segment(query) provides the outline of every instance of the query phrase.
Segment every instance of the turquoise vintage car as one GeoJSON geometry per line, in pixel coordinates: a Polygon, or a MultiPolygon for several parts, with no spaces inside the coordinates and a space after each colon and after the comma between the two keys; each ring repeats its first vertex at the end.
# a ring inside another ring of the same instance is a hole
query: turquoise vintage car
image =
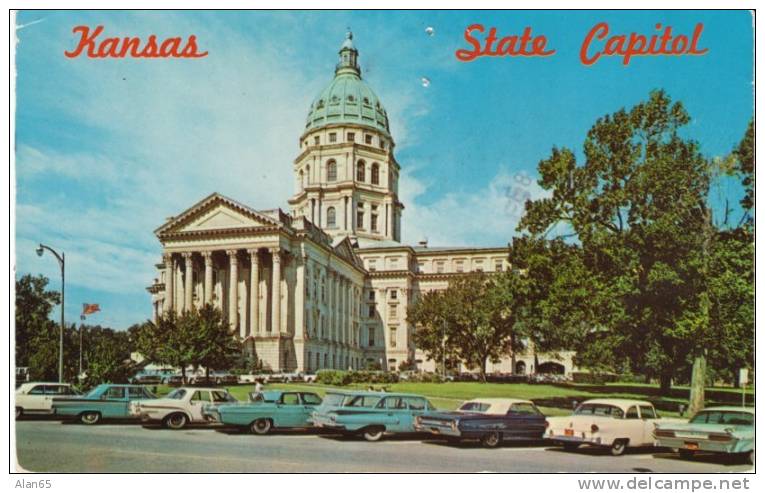
{"type": "Polygon", "coordinates": [[[659,424],[653,432],[657,446],[666,447],[677,449],[682,458],[692,458],[696,452],[711,452],[733,454],[739,454],[747,459],[750,464],[754,464],[754,409],[739,407],[713,407],[700,410],[688,423],[675,423],[659,424]]]}
{"type": "Polygon", "coordinates": [[[354,392],[352,393],[328,393],[320,407],[312,414],[314,427],[333,430],[351,434],[358,434],[368,441],[378,441],[387,433],[415,433],[415,419],[427,412],[435,411],[434,406],[422,395],[376,392],[354,392]]]}
{"type": "Polygon", "coordinates": [[[103,419],[122,419],[129,418],[128,408],[130,400],[147,399],[153,399],[157,397],[141,385],[100,384],[83,396],[60,398],[54,398],[52,405],[55,415],[64,419],[78,420],[82,423],[91,425],[99,422],[103,419]]]}
{"type": "Polygon", "coordinates": [[[273,428],[306,428],[311,426],[309,419],[316,406],[320,405],[322,400],[317,393],[275,390],[270,390],[249,396],[251,402],[241,402],[229,404],[211,405],[205,407],[203,414],[211,421],[219,422],[225,425],[243,427],[247,428],[254,433],[260,435],[268,434],[273,428]]]}

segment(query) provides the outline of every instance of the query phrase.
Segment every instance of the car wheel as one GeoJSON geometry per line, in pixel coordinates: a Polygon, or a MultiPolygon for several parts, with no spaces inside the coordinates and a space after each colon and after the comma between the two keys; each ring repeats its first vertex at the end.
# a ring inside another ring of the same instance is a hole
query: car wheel
{"type": "Polygon", "coordinates": [[[98,423],[101,419],[101,414],[97,412],[93,411],[89,411],[81,414],[80,419],[81,423],[88,425],[93,425],[98,423]]]}
{"type": "Polygon", "coordinates": [[[611,455],[615,456],[619,456],[623,455],[627,447],[628,440],[624,439],[619,439],[614,441],[610,449],[611,455]]]}
{"type": "Polygon", "coordinates": [[[567,451],[571,452],[577,450],[580,446],[580,444],[576,443],[564,443],[563,446],[564,450],[567,451]]]}
{"type": "Polygon", "coordinates": [[[683,449],[679,449],[678,452],[680,458],[688,460],[693,459],[695,452],[691,450],[683,449]]]}
{"type": "Polygon", "coordinates": [[[368,428],[361,434],[366,441],[373,442],[379,441],[384,435],[384,428],[380,427],[371,427],[373,428],[368,428]]]}
{"type": "Polygon", "coordinates": [[[487,448],[495,448],[499,446],[502,440],[502,435],[498,432],[492,432],[487,434],[486,434],[481,437],[480,441],[483,446],[487,448]]]}
{"type": "Polygon", "coordinates": [[[23,408],[19,407],[16,407],[15,410],[15,415],[16,419],[17,419],[23,416],[23,408]]]}
{"type": "Polygon", "coordinates": [[[269,433],[271,429],[272,425],[271,421],[265,418],[261,418],[256,420],[252,423],[250,428],[253,433],[259,435],[265,435],[269,433]]]}
{"type": "Polygon", "coordinates": [[[184,428],[188,424],[188,419],[186,415],[182,413],[174,413],[165,418],[163,422],[164,426],[168,428],[176,430],[184,428]]]}

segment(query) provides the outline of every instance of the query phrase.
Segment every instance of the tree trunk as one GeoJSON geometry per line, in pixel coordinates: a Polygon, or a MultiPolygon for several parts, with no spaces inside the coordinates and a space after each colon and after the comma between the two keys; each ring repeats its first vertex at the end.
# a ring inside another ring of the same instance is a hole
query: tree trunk
{"type": "Polygon", "coordinates": [[[671,371],[663,370],[660,376],[660,395],[667,395],[670,393],[672,382],[672,375],[671,371]]]}
{"type": "Polygon", "coordinates": [[[489,356],[486,356],[482,358],[481,364],[479,369],[481,381],[486,384],[486,368],[488,357],[489,356]]]}
{"type": "Polygon", "coordinates": [[[690,392],[689,415],[693,415],[704,407],[705,397],[706,373],[706,350],[702,349],[697,351],[694,357],[692,371],[690,392]]]}
{"type": "Polygon", "coordinates": [[[181,371],[182,381],[184,385],[187,383],[186,376],[186,370],[185,365],[182,365],[181,367],[181,371]]]}

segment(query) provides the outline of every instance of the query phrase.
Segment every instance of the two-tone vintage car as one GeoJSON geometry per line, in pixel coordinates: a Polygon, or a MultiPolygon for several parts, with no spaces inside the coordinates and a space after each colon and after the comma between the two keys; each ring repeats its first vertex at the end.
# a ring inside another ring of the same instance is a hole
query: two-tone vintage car
{"type": "Polygon", "coordinates": [[[98,423],[104,419],[122,419],[129,418],[128,407],[130,401],[138,399],[152,400],[157,398],[143,386],[137,385],[109,384],[100,384],[83,396],[61,397],[54,397],[52,404],[56,416],[65,419],[79,420],[81,423],[90,425],[98,423]]]}
{"type": "Polygon", "coordinates": [[[712,407],[701,410],[686,423],[675,422],[671,423],[658,423],[653,433],[657,446],[675,448],[683,458],[691,458],[698,452],[709,452],[731,454],[738,454],[746,458],[750,464],[754,464],[754,409],[739,407],[712,407]]]}
{"type": "Polygon", "coordinates": [[[322,399],[318,394],[311,392],[275,390],[270,390],[250,395],[250,402],[245,402],[207,405],[202,412],[212,421],[220,422],[224,425],[248,429],[253,433],[260,435],[268,434],[272,429],[303,428],[308,428],[312,426],[310,419],[314,409],[322,403],[322,399]]]}
{"type": "Polygon", "coordinates": [[[616,456],[622,455],[628,447],[652,446],[654,442],[653,431],[657,423],[673,421],[661,419],[651,402],[625,399],[595,399],[586,401],[579,405],[571,416],[548,417],[548,430],[544,437],[561,445],[567,450],[573,450],[582,445],[589,445],[609,448],[612,454],[616,456]]]}
{"type": "Polygon", "coordinates": [[[209,421],[203,413],[203,407],[208,404],[234,403],[238,401],[224,389],[216,388],[181,387],[171,391],[165,398],[146,400],[135,400],[129,404],[129,413],[131,417],[139,418],[144,422],[158,422],[170,429],[183,429],[190,423],[205,423],[209,421]]]}
{"type": "Polygon", "coordinates": [[[15,392],[15,414],[16,418],[26,415],[34,414],[37,415],[49,415],[55,413],[52,404],[54,397],[76,396],[81,394],[69,384],[65,383],[29,382],[21,385],[15,392]]]}
{"type": "Polygon", "coordinates": [[[538,440],[543,438],[546,424],[545,417],[531,401],[500,398],[480,398],[463,402],[456,411],[428,413],[415,417],[415,430],[429,432],[436,436],[446,437],[450,441],[459,441],[465,439],[477,439],[486,447],[491,448],[499,446],[505,440],[538,440]]]}
{"type": "Polygon", "coordinates": [[[378,441],[387,433],[411,433],[416,432],[414,425],[415,418],[427,412],[435,411],[433,405],[423,396],[408,394],[376,392],[333,392],[326,395],[321,406],[316,409],[312,416],[313,425],[318,428],[334,430],[348,434],[358,434],[368,441],[378,441]]]}

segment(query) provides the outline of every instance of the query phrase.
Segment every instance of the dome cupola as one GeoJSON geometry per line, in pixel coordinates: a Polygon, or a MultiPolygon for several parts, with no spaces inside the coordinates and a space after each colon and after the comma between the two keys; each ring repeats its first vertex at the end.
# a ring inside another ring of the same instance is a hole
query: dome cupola
{"type": "Polygon", "coordinates": [[[348,32],[339,52],[339,62],[336,67],[334,80],[314,99],[309,110],[305,128],[306,132],[328,125],[339,124],[355,124],[369,127],[381,132],[386,136],[390,135],[387,113],[376,94],[372,90],[361,78],[361,70],[358,64],[358,51],[354,46],[352,33],[348,32]]]}

